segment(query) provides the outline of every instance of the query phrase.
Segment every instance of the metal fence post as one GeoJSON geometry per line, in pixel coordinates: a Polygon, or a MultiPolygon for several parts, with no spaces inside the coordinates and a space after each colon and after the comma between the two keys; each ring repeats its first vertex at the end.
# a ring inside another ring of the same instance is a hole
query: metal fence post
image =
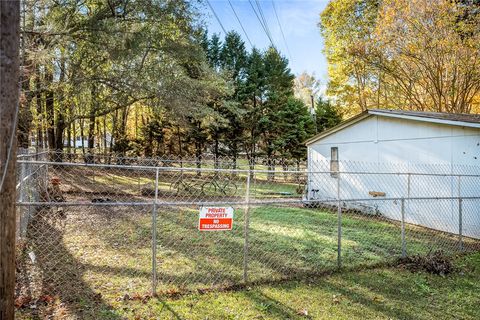
{"type": "Polygon", "coordinates": [[[246,190],[245,200],[244,219],[244,246],[243,269],[243,282],[246,283],[248,282],[248,254],[249,244],[248,240],[249,232],[249,213],[250,205],[249,207],[250,195],[250,183],[251,171],[249,170],[247,175],[246,190]]]}
{"type": "Polygon", "coordinates": [[[402,258],[405,258],[406,256],[406,243],[405,224],[405,198],[402,198],[401,201],[401,231],[402,251],[402,258]]]}
{"type": "Polygon", "coordinates": [[[157,245],[157,210],[158,190],[159,174],[159,170],[160,169],[156,168],[155,183],[155,195],[153,204],[152,217],[152,295],[156,297],[157,275],[156,267],[157,245]]]}
{"type": "Polygon", "coordinates": [[[459,197],[458,204],[459,202],[459,209],[458,207],[459,217],[459,231],[458,229],[459,235],[459,248],[462,252],[463,250],[463,220],[463,199],[459,197]]]}
{"type": "Polygon", "coordinates": [[[338,240],[337,247],[337,264],[338,268],[342,268],[341,250],[342,230],[342,213],[340,197],[340,173],[338,173],[337,178],[337,214],[338,218],[337,235],[337,242],[338,240]]]}
{"type": "MultiPolygon", "coordinates": [[[[26,163],[22,163],[20,167],[19,187],[17,191],[18,193],[18,197],[17,201],[21,203],[26,202],[31,200],[29,199],[25,199],[25,184],[27,183],[26,178],[28,174],[26,168],[26,163]]],[[[17,227],[17,238],[23,238],[27,223],[26,224],[26,219],[25,208],[21,207],[18,208],[19,216],[19,224],[17,227]]]]}
{"type": "Polygon", "coordinates": [[[410,199],[411,187],[411,173],[408,173],[407,176],[407,199],[410,199]]]}

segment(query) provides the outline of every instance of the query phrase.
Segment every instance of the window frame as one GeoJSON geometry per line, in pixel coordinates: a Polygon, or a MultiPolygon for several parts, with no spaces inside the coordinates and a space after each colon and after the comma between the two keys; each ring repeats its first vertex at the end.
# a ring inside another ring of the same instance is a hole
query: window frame
{"type": "Polygon", "coordinates": [[[337,177],[339,172],[339,151],[337,146],[330,148],[330,175],[333,177],[337,177]]]}

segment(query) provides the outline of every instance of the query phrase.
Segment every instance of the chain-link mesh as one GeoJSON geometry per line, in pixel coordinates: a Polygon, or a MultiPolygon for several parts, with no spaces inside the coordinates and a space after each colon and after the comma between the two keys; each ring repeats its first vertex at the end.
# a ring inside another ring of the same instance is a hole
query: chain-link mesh
{"type": "Polygon", "coordinates": [[[391,262],[404,255],[425,254],[439,249],[447,254],[480,249],[480,234],[479,177],[475,168],[462,168],[463,172],[446,173],[443,167],[399,167],[397,172],[394,165],[341,162],[334,171],[327,162],[312,163],[308,171],[294,167],[252,169],[248,162],[242,170],[238,158],[234,167],[229,161],[202,162],[202,166],[156,160],[119,164],[115,161],[75,161],[63,154],[61,163],[50,158],[32,157],[19,158],[18,191],[19,220],[17,294],[38,297],[46,294],[58,296],[69,301],[82,301],[100,298],[113,301],[141,293],[171,294],[207,290],[321,274],[339,267],[354,268],[391,262]],[[234,214],[232,231],[199,231],[199,211],[200,207],[233,207],[234,214]]]}

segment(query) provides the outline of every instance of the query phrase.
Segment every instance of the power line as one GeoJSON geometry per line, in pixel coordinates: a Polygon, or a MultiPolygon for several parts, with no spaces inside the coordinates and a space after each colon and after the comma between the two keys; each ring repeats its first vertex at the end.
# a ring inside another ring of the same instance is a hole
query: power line
{"type": "Polygon", "coordinates": [[[225,35],[227,34],[226,30],[223,25],[221,21],[215,11],[209,0],[207,0],[207,3],[210,8],[210,9],[214,15],[217,21],[221,27],[225,34],[225,35]]]}
{"type": "Polygon", "coordinates": [[[238,16],[230,0],[228,0],[228,2],[234,14],[242,29],[251,47],[253,47],[253,45],[249,38],[247,33],[242,24],[241,21],[238,16]]]}
{"type": "Polygon", "coordinates": [[[271,41],[274,48],[276,48],[275,44],[274,43],[273,38],[268,25],[267,21],[263,12],[263,10],[259,1],[260,0],[255,0],[259,13],[264,25],[269,38],[271,41]]]}
{"type": "Polygon", "coordinates": [[[267,36],[272,46],[275,47],[274,43],[273,43],[272,39],[267,31],[266,27],[263,22],[252,3],[251,0],[248,0],[252,9],[254,12],[257,19],[260,23],[262,27],[262,28],[267,36]]]}
{"type": "Polygon", "coordinates": [[[259,1],[257,0],[255,0],[258,11],[265,27],[266,31],[268,34],[269,38],[273,40],[273,38],[270,31],[267,21],[264,14],[263,15],[263,10],[261,6],[259,1]]]}
{"type": "Polygon", "coordinates": [[[271,0],[274,11],[276,18],[277,21],[280,28],[280,29],[284,43],[286,47],[288,54],[290,58],[290,60],[292,59],[290,51],[284,34],[283,29],[278,16],[276,9],[275,4],[273,0],[271,0]]]}

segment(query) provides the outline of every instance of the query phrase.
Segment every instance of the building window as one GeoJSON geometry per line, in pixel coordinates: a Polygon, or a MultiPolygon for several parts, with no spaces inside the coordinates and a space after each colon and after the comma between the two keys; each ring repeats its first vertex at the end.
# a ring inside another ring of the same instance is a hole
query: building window
{"type": "Polygon", "coordinates": [[[338,147],[331,147],[331,154],[330,167],[331,175],[332,177],[336,177],[338,176],[339,168],[339,162],[338,147]]]}

